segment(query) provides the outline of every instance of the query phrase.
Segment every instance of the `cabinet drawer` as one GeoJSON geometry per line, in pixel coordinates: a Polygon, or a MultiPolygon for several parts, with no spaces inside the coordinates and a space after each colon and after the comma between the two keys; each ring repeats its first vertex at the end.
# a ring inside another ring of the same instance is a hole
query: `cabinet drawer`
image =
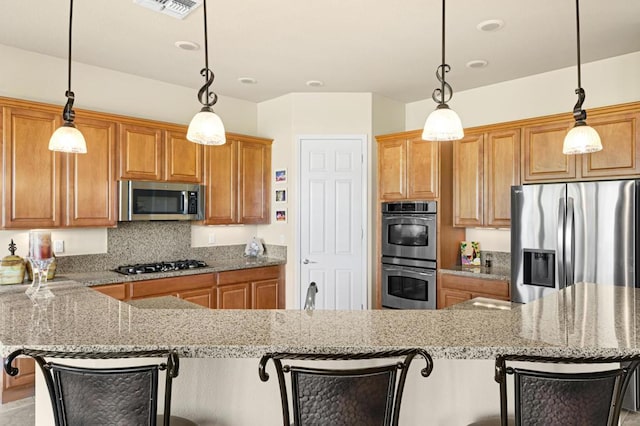
{"type": "Polygon", "coordinates": [[[278,279],[281,269],[280,265],[265,267],[240,270],[220,272],[217,275],[216,285],[222,285],[244,282],[261,281],[271,279],[278,279]]]}
{"type": "Polygon", "coordinates": [[[453,289],[474,294],[478,294],[495,296],[499,298],[509,298],[510,294],[509,282],[505,280],[484,279],[447,274],[442,273],[441,276],[441,287],[448,289],[453,289]]]}
{"type": "Polygon", "coordinates": [[[199,274],[150,280],[131,283],[131,299],[147,297],[156,295],[171,294],[178,293],[182,291],[208,287],[213,287],[214,283],[214,274],[199,274]]]}

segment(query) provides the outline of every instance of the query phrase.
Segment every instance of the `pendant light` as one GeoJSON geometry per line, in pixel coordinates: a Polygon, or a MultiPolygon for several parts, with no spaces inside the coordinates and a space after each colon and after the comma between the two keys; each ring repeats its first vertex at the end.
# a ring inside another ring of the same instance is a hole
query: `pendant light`
{"type": "Polygon", "coordinates": [[[187,135],[187,139],[192,142],[205,145],[223,145],[226,141],[225,129],[222,121],[219,116],[214,113],[212,107],[217,102],[218,96],[214,92],[210,92],[209,88],[212,84],[214,79],[214,75],[208,65],[208,41],[206,0],[203,1],[204,15],[204,31],[205,53],[205,66],[200,73],[205,79],[205,83],[198,92],[198,97],[200,102],[203,106],[201,110],[194,116],[189,125],[187,135]]]}
{"type": "Polygon", "coordinates": [[[586,124],[587,112],[581,108],[585,99],[585,92],[581,86],[581,71],[580,48],[580,34],[579,11],[579,0],[576,0],[576,18],[577,40],[577,60],[578,82],[578,88],[574,91],[578,96],[578,100],[573,109],[573,114],[575,121],[574,127],[569,131],[564,140],[563,149],[563,154],[579,154],[596,152],[603,150],[601,140],[596,130],[586,124]]]}
{"type": "Polygon", "coordinates": [[[86,142],[81,132],[76,127],[74,123],[75,113],[72,108],[75,98],[74,92],[71,91],[71,73],[72,31],[73,0],[70,0],[69,30],[68,51],[68,88],[64,95],[67,97],[67,102],[64,108],[63,113],[64,124],[55,131],[51,137],[48,146],[49,150],[70,153],[78,153],[82,154],[87,153],[86,142]]]}
{"type": "Polygon", "coordinates": [[[445,80],[445,74],[450,71],[450,67],[445,61],[445,0],[442,0],[442,62],[436,71],[436,76],[441,85],[441,87],[435,89],[432,94],[432,98],[438,105],[436,109],[427,117],[422,135],[422,139],[433,141],[449,141],[462,139],[464,135],[462,124],[459,116],[446,104],[452,98],[452,88],[445,80]]]}

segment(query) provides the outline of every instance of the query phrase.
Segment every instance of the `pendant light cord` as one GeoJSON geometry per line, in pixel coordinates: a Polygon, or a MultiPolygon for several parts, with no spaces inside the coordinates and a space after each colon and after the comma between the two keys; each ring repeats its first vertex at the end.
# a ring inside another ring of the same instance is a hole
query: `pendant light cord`
{"type": "Polygon", "coordinates": [[[441,84],[440,87],[436,87],[432,94],[432,99],[438,104],[438,108],[448,108],[446,103],[452,98],[452,88],[446,81],[445,74],[450,71],[450,66],[445,61],[445,0],[442,0],[442,22],[441,37],[441,57],[442,61],[436,70],[436,77],[441,84]]]}
{"type": "Polygon", "coordinates": [[[71,89],[72,58],[72,30],[73,8],[73,0],[70,0],[69,24],[68,45],[68,88],[65,94],[67,98],[67,102],[63,110],[63,119],[65,122],[65,124],[72,125],[75,117],[75,114],[72,108],[74,102],[75,96],[71,89]]]}
{"type": "Polygon", "coordinates": [[[444,75],[446,71],[445,68],[446,64],[445,59],[445,0],[442,0],[442,23],[441,27],[442,35],[441,51],[442,55],[442,60],[441,64],[442,68],[441,93],[441,103],[445,103],[445,80],[444,75]]]}
{"type": "Polygon", "coordinates": [[[68,47],[68,92],[71,92],[71,66],[72,58],[71,60],[72,50],[72,30],[73,8],[73,0],[70,0],[70,5],[69,24],[68,47]]]}
{"type": "Polygon", "coordinates": [[[579,0],[576,0],[576,12],[577,46],[577,62],[578,88],[581,89],[581,56],[580,51],[581,53],[580,46],[580,30],[579,7],[579,0]]]}
{"type": "Polygon", "coordinates": [[[577,51],[577,66],[578,88],[574,91],[578,96],[578,100],[573,109],[573,114],[576,125],[584,125],[587,116],[586,111],[582,109],[585,98],[585,92],[582,88],[581,83],[581,77],[580,32],[579,0],[576,0],[576,19],[577,51]]]}
{"type": "Polygon", "coordinates": [[[206,0],[203,0],[204,28],[205,62],[205,68],[202,69],[200,73],[205,79],[205,84],[198,90],[198,97],[199,101],[203,106],[202,111],[212,111],[211,108],[217,102],[218,98],[217,94],[212,91],[208,91],[213,82],[215,77],[214,73],[211,70],[208,65],[208,40],[207,17],[207,4],[206,0]]]}

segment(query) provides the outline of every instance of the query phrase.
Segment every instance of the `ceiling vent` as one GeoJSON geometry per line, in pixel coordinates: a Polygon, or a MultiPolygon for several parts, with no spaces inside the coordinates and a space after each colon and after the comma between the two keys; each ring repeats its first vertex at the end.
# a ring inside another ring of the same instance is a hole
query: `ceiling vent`
{"type": "Polygon", "coordinates": [[[166,14],[175,18],[182,19],[188,15],[192,11],[202,4],[202,0],[133,0],[134,3],[152,10],[166,14]]]}

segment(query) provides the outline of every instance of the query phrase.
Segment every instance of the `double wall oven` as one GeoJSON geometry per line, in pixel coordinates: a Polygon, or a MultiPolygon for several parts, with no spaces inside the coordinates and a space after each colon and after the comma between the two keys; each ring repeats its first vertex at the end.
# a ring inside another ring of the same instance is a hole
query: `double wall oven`
{"type": "Polygon", "coordinates": [[[386,308],[401,309],[436,309],[436,287],[437,207],[435,201],[413,201],[411,202],[391,202],[382,204],[382,306],[386,308]]]}

